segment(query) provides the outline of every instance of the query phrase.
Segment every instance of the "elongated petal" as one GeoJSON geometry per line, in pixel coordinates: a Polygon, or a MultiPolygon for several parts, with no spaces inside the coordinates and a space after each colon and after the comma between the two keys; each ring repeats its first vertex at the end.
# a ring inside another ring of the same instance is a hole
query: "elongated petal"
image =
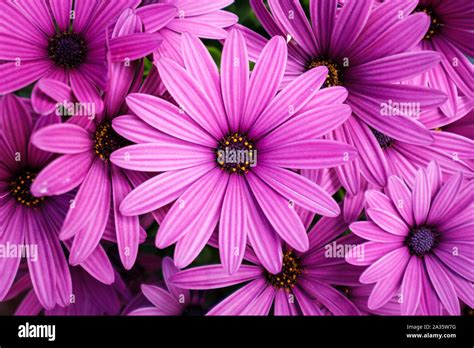
{"type": "MultiPolygon", "coordinates": [[[[221,83],[217,66],[207,48],[200,39],[186,32],[183,34],[181,42],[181,48],[183,52],[183,58],[186,69],[200,84],[204,91],[209,96],[213,108],[218,115],[224,115],[225,112],[222,98],[221,87],[221,83]]],[[[226,130],[228,126],[227,123],[227,118],[223,117],[218,119],[221,130],[226,130]]]]}
{"type": "Polygon", "coordinates": [[[296,212],[291,204],[281,196],[274,191],[254,175],[249,173],[247,177],[248,182],[257,201],[263,212],[282,239],[298,251],[306,251],[309,246],[308,236],[304,227],[296,212]]]}
{"type": "Polygon", "coordinates": [[[351,110],[349,105],[331,105],[319,107],[300,114],[292,118],[271,132],[258,142],[259,147],[269,148],[293,142],[319,138],[325,135],[329,132],[342,124],[348,119],[351,114],[351,110]]]}
{"type": "MultiPolygon", "coordinates": [[[[4,246],[8,243],[15,245],[22,245],[24,242],[27,219],[22,209],[18,209],[13,214],[8,222],[8,227],[0,236],[0,241],[4,246]]],[[[3,300],[7,295],[14,281],[20,264],[21,258],[19,257],[0,258],[0,269],[2,276],[2,282],[0,282],[0,299],[3,300]]]]}
{"type": "Polygon", "coordinates": [[[156,172],[183,169],[206,163],[215,161],[215,155],[207,148],[189,143],[172,143],[165,141],[160,143],[142,144],[128,146],[115,151],[110,158],[111,162],[120,167],[125,169],[129,169],[146,172],[156,172]]]}
{"type": "Polygon", "coordinates": [[[403,297],[403,301],[401,305],[402,315],[414,315],[419,306],[422,292],[422,273],[423,265],[421,260],[417,256],[412,256],[407,266],[402,282],[401,293],[403,297]]]}
{"type": "Polygon", "coordinates": [[[363,238],[371,241],[382,242],[382,243],[387,242],[400,242],[404,240],[404,237],[392,234],[387,232],[379,227],[374,223],[370,221],[358,221],[351,224],[350,228],[353,233],[363,238]]]}
{"type": "Polygon", "coordinates": [[[426,172],[422,169],[419,169],[416,175],[415,181],[415,185],[413,191],[413,212],[416,224],[421,225],[425,222],[429,212],[431,200],[430,189],[428,180],[426,176],[426,172]]]}
{"type": "Polygon", "coordinates": [[[247,50],[243,36],[240,31],[234,29],[230,33],[225,42],[222,54],[221,65],[221,82],[222,96],[229,124],[231,129],[237,129],[243,112],[243,108],[246,102],[249,74],[248,55],[247,50]]]}
{"type": "Polygon", "coordinates": [[[188,115],[192,117],[197,123],[210,133],[218,140],[223,134],[217,121],[222,115],[216,115],[210,99],[204,92],[200,84],[181,67],[175,62],[167,58],[161,58],[156,64],[159,70],[160,75],[165,85],[172,96],[188,115]]]}
{"type": "Polygon", "coordinates": [[[339,215],[340,211],[339,207],[329,194],[316,184],[310,180],[302,176],[288,170],[260,165],[254,171],[261,179],[276,191],[289,200],[292,200],[295,204],[324,216],[335,216],[339,215]]]}
{"type": "Polygon", "coordinates": [[[447,274],[444,270],[442,266],[435,259],[428,255],[424,257],[426,268],[429,277],[431,282],[440,300],[443,304],[447,311],[452,315],[460,315],[460,307],[456,292],[452,283],[447,274]]]}
{"type": "Polygon", "coordinates": [[[40,59],[38,60],[10,62],[0,64],[0,81],[2,81],[0,88],[0,94],[7,94],[20,89],[34,82],[44,76],[53,69],[51,62],[45,59],[40,59]]]}
{"type": "Polygon", "coordinates": [[[4,151],[8,151],[12,158],[17,159],[19,153],[20,159],[22,158],[27,159],[28,140],[32,130],[33,124],[30,112],[26,108],[25,104],[22,103],[21,99],[13,95],[8,95],[3,97],[0,104],[1,111],[0,120],[2,127],[2,135],[8,148],[2,150],[4,151]]]}
{"type": "Polygon", "coordinates": [[[84,103],[88,103],[94,105],[96,114],[99,114],[103,109],[104,105],[101,97],[97,88],[91,81],[78,71],[74,70],[69,72],[70,79],[70,83],[73,91],[78,101],[84,103]]]}
{"type": "Polygon", "coordinates": [[[123,62],[127,60],[135,60],[143,57],[153,52],[161,44],[162,40],[158,34],[144,33],[133,33],[114,38],[109,41],[109,46],[111,61],[114,62],[123,62]]]}
{"type": "Polygon", "coordinates": [[[458,194],[461,187],[463,176],[459,173],[456,175],[454,175],[445,182],[434,198],[431,206],[429,214],[427,218],[427,223],[435,225],[439,223],[448,212],[458,199],[458,194]]]}
{"type": "Polygon", "coordinates": [[[51,251],[51,246],[41,223],[33,214],[27,214],[26,217],[27,221],[25,235],[25,240],[28,245],[36,245],[38,249],[37,261],[31,258],[28,258],[28,266],[30,271],[30,275],[33,286],[40,302],[47,309],[52,309],[56,304],[56,270],[54,266],[54,260],[51,251]]]}
{"type": "Polygon", "coordinates": [[[207,315],[211,316],[220,315],[240,315],[245,308],[250,304],[252,300],[256,298],[267,286],[266,281],[262,279],[257,279],[250,282],[223,300],[209,311],[207,315]]]}
{"type": "Polygon", "coordinates": [[[243,188],[243,199],[244,199],[248,209],[247,223],[248,237],[250,243],[261,264],[271,273],[276,274],[281,271],[282,263],[282,255],[283,257],[281,239],[272,227],[258,205],[257,205],[253,196],[249,189],[247,183],[243,188]]]}
{"type": "Polygon", "coordinates": [[[243,186],[246,184],[244,179],[233,174],[229,179],[228,187],[224,196],[219,226],[219,247],[221,262],[223,266],[229,274],[233,274],[240,266],[245,252],[247,237],[247,215],[249,214],[246,202],[243,198],[244,192],[243,186]]]}
{"type": "Polygon", "coordinates": [[[345,259],[350,264],[358,266],[366,266],[372,264],[385,255],[403,246],[402,241],[397,242],[384,243],[374,242],[367,242],[360,245],[360,247],[363,251],[363,255],[361,255],[356,252],[351,252],[346,254],[345,259]]]}
{"type": "Polygon", "coordinates": [[[252,125],[255,120],[266,107],[274,97],[280,86],[285,70],[287,58],[287,49],[284,40],[278,36],[272,38],[264,47],[260,54],[252,72],[250,79],[245,107],[243,117],[241,121],[241,128],[246,129],[252,125]]]}
{"type": "Polygon", "coordinates": [[[207,146],[213,147],[217,144],[214,139],[194,122],[190,117],[182,112],[179,108],[163,99],[153,96],[145,94],[129,94],[126,98],[127,104],[134,112],[138,117],[153,127],[165,133],[180,139],[194,143],[207,146]]]}
{"type": "MultiPolygon", "coordinates": [[[[227,175],[220,175],[217,179],[216,184],[213,191],[205,205],[202,205],[198,214],[194,215],[193,219],[187,219],[188,225],[181,231],[176,231],[182,234],[182,238],[177,241],[174,256],[175,265],[179,268],[183,268],[187,266],[197,258],[199,254],[208,242],[219,220],[220,211],[222,210],[222,200],[227,187],[228,181],[227,175]]],[[[166,217],[162,223],[161,237],[164,232],[164,226],[172,230],[174,226],[171,219],[166,221],[166,217]],[[167,222],[170,224],[166,225],[167,222]]],[[[245,247],[241,245],[241,251],[245,247]]],[[[157,245],[159,240],[157,238],[157,245]]]]}
{"type": "Polygon", "coordinates": [[[208,289],[213,289],[230,286],[251,280],[260,277],[262,273],[262,269],[260,267],[248,265],[242,265],[237,272],[229,276],[221,265],[209,265],[207,266],[197,267],[182,271],[174,275],[170,278],[171,282],[182,288],[189,289],[203,290],[208,289]]]}
{"type": "Polygon", "coordinates": [[[212,215],[210,220],[200,219],[204,209],[211,215],[211,211],[215,214],[215,207],[220,204],[220,200],[216,202],[210,200],[211,196],[217,199],[216,194],[219,194],[221,199],[224,192],[215,192],[214,189],[222,188],[223,180],[227,180],[227,175],[220,172],[219,170],[215,169],[202,176],[186,189],[186,190],[172,206],[161,225],[157,236],[156,243],[157,247],[162,248],[167,247],[183,237],[189,232],[195,231],[198,233],[209,233],[209,230],[199,230],[195,224],[199,221],[202,225],[201,228],[214,228],[216,221],[212,215]]]}
{"type": "Polygon", "coordinates": [[[87,151],[92,150],[93,146],[92,136],[83,128],[73,124],[63,123],[65,124],[57,124],[42,128],[33,134],[32,141],[34,145],[45,151],[67,154],[75,154],[87,151]]]}
{"type": "Polygon", "coordinates": [[[330,51],[331,55],[340,56],[342,55],[350,49],[351,45],[356,39],[361,32],[370,15],[373,4],[373,0],[363,1],[355,1],[347,0],[336,18],[331,38],[330,51]]]}
{"type": "Polygon", "coordinates": [[[390,82],[397,82],[409,79],[419,75],[425,71],[439,63],[441,59],[440,55],[436,52],[432,51],[416,51],[414,52],[407,52],[378,59],[355,67],[349,70],[345,79],[357,81],[390,82]]]}
{"type": "Polygon", "coordinates": [[[163,289],[157,286],[142,284],[141,289],[146,298],[156,307],[163,312],[169,315],[178,315],[182,312],[182,308],[176,299],[175,299],[167,292],[163,289]]]}
{"type": "Polygon", "coordinates": [[[135,262],[138,251],[140,228],[139,218],[137,216],[133,217],[122,215],[119,209],[120,204],[125,196],[132,190],[132,187],[128,180],[119,168],[112,166],[111,169],[113,201],[113,206],[118,247],[120,257],[124,266],[127,270],[131,269],[135,262]]]}
{"type": "Polygon", "coordinates": [[[171,171],[155,176],[134,189],[131,193],[126,196],[122,202],[120,211],[127,216],[138,215],[153,211],[173,201],[190,185],[213,168],[207,165],[202,165],[181,170],[171,171]]]}
{"type": "Polygon", "coordinates": [[[409,231],[408,227],[399,216],[395,215],[383,210],[374,208],[369,208],[371,209],[367,209],[367,214],[379,227],[388,232],[397,235],[402,236],[406,236],[409,231]]]}
{"type": "Polygon", "coordinates": [[[137,12],[144,25],[147,32],[154,32],[166,26],[178,13],[178,9],[172,4],[161,3],[158,3],[140,7],[137,12]]]}
{"type": "MultiPolygon", "coordinates": [[[[107,166],[99,159],[95,159],[87,173],[75,198],[70,204],[70,208],[67,214],[63,224],[60,236],[62,240],[66,240],[72,237],[79,231],[86,227],[91,220],[96,221],[90,212],[99,208],[102,209],[100,205],[110,201],[110,197],[105,196],[106,192],[110,193],[108,187],[110,185],[107,166]]],[[[106,216],[110,215],[107,210],[106,216]]]]}
{"type": "Polygon", "coordinates": [[[36,196],[59,195],[70,191],[80,185],[86,176],[94,159],[93,153],[88,152],[66,155],[60,157],[52,162],[39,173],[31,187],[31,192],[36,196]]]}
{"type": "Polygon", "coordinates": [[[362,175],[366,178],[369,183],[381,187],[385,187],[388,173],[388,165],[384,154],[373,133],[368,126],[355,117],[350,117],[346,128],[350,129],[350,136],[353,144],[358,151],[360,168],[362,175]]]}
{"type": "Polygon", "coordinates": [[[313,55],[317,53],[316,39],[315,39],[308,21],[301,5],[299,2],[294,2],[287,0],[270,0],[269,3],[272,12],[275,16],[283,25],[287,31],[305,51],[309,55],[313,55]]]}
{"type": "Polygon", "coordinates": [[[328,168],[343,165],[349,161],[355,160],[357,153],[354,147],[340,142],[325,140],[310,140],[304,141],[296,142],[273,148],[263,153],[260,153],[260,159],[262,163],[271,166],[277,166],[287,168],[310,169],[317,169],[328,168]]]}
{"type": "Polygon", "coordinates": [[[282,90],[267,106],[256,120],[249,133],[249,137],[260,137],[266,133],[279,125],[288,119],[306,105],[318,91],[325,79],[328,71],[326,67],[318,67],[310,70],[298,77],[282,90]]]}
{"type": "Polygon", "coordinates": [[[405,269],[406,265],[408,262],[411,256],[409,253],[407,248],[404,246],[387,254],[378,260],[365,270],[360,277],[360,282],[366,284],[377,282],[388,277],[389,277],[399,269],[405,269]]]}

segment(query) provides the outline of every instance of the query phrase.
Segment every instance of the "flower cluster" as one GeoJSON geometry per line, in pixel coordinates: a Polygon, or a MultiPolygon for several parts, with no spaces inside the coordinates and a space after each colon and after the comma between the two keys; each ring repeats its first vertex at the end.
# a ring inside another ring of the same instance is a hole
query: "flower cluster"
{"type": "Polygon", "coordinates": [[[151,1],[129,0],[8,0],[0,4],[0,313],[31,315],[463,315],[474,308],[474,169],[474,123],[472,77],[474,3],[470,0],[315,0],[303,1],[163,0],[151,1]]]}

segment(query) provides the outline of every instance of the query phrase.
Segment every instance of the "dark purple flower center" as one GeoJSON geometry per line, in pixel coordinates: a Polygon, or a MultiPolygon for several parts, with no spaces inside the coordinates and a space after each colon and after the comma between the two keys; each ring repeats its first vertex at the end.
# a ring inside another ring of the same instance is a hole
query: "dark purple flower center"
{"type": "Polygon", "coordinates": [[[340,64],[336,63],[329,59],[321,58],[317,58],[310,61],[307,66],[307,70],[313,69],[313,68],[321,66],[326,66],[328,69],[328,74],[324,83],[324,87],[339,86],[343,84],[343,68],[340,64]]]}
{"type": "Polygon", "coordinates": [[[87,52],[87,46],[85,41],[79,34],[68,32],[63,32],[55,35],[49,39],[48,48],[48,54],[57,66],[70,69],[75,68],[82,64],[85,60],[87,52]]]}
{"type": "Polygon", "coordinates": [[[40,197],[40,198],[33,196],[30,189],[37,175],[37,172],[30,169],[23,169],[11,180],[10,185],[10,191],[11,193],[18,203],[28,207],[35,207],[44,201],[44,197],[40,197]]]}
{"type": "Polygon", "coordinates": [[[410,230],[410,232],[406,239],[405,243],[408,247],[411,254],[420,257],[422,257],[428,253],[439,244],[440,234],[433,228],[426,226],[420,226],[410,230]]]}
{"type": "Polygon", "coordinates": [[[375,129],[371,128],[371,130],[375,137],[381,148],[384,149],[391,147],[394,141],[392,138],[380,132],[375,129]]]}
{"type": "Polygon", "coordinates": [[[218,144],[216,151],[216,160],[219,167],[223,170],[229,173],[233,173],[244,174],[248,172],[250,168],[256,165],[257,155],[255,147],[253,143],[246,134],[240,133],[232,133],[223,138],[218,144]]]}
{"type": "Polygon", "coordinates": [[[439,17],[434,10],[430,7],[420,5],[416,7],[415,12],[423,12],[427,14],[430,18],[430,26],[424,37],[425,41],[430,39],[436,34],[440,32],[443,26],[443,24],[439,17]]]}
{"type": "Polygon", "coordinates": [[[111,154],[115,151],[121,148],[131,144],[128,140],[124,138],[114,131],[110,122],[109,121],[105,121],[98,126],[96,130],[94,138],[95,142],[94,148],[97,155],[106,163],[109,159],[111,154]]]}
{"type": "Polygon", "coordinates": [[[284,253],[283,260],[282,269],[280,273],[274,274],[267,272],[265,274],[267,280],[271,285],[277,289],[282,289],[291,290],[291,288],[295,286],[302,272],[302,267],[300,259],[290,250],[284,253]]]}

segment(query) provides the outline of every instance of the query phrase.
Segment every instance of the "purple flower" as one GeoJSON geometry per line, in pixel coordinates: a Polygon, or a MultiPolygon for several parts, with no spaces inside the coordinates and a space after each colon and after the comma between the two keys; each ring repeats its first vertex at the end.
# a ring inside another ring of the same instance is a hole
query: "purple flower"
{"type": "MultiPolygon", "coordinates": [[[[2,278],[0,285],[0,299],[4,298],[11,287],[20,266],[21,259],[20,248],[25,250],[29,272],[35,293],[43,307],[50,309],[57,304],[63,306],[68,303],[71,290],[71,280],[65,256],[58,235],[71,199],[71,195],[60,195],[52,197],[34,197],[31,191],[31,187],[40,171],[53,159],[52,154],[40,150],[33,146],[30,140],[30,133],[58,122],[58,117],[46,116],[39,118],[31,113],[31,107],[28,100],[23,100],[13,95],[6,95],[0,99],[0,110],[2,130],[0,138],[1,147],[0,158],[0,242],[3,256],[0,260],[0,271],[2,278]]],[[[100,246],[80,265],[104,283],[110,283],[114,280],[110,265],[103,250],[100,246]],[[101,270],[94,270],[99,265],[101,270]]],[[[70,241],[63,242],[67,248],[71,247],[70,241]]]]}
{"type": "Polygon", "coordinates": [[[166,290],[159,286],[142,284],[141,288],[144,296],[149,301],[148,306],[136,309],[126,315],[174,316],[185,315],[200,315],[204,312],[203,299],[196,296],[192,296],[189,290],[180,288],[171,283],[169,279],[173,275],[180,271],[174,264],[172,258],[164,257],[162,265],[163,276],[166,287],[166,290]],[[153,306],[149,306],[150,302],[153,306]]]}
{"type": "MultiPolygon", "coordinates": [[[[440,62],[440,54],[430,51],[411,51],[420,42],[429,27],[429,17],[422,13],[410,14],[417,4],[416,0],[393,0],[373,7],[373,1],[345,1],[343,8],[337,8],[337,1],[320,1],[314,0],[310,2],[310,23],[299,2],[287,0],[268,0],[271,14],[261,0],[252,0],[251,4],[262,25],[271,36],[284,35],[289,41],[288,62],[283,85],[287,84],[305,72],[320,66],[327,66],[329,71],[325,86],[344,86],[349,94],[347,101],[354,114],[347,122],[329,134],[329,138],[353,144],[359,152],[359,158],[347,166],[336,168],[340,181],[350,194],[356,194],[360,188],[361,174],[373,185],[384,187],[390,173],[387,161],[381,148],[385,136],[414,145],[428,145],[434,140],[426,128],[413,117],[395,114],[395,104],[400,103],[416,104],[423,111],[442,105],[446,100],[444,93],[432,89],[398,83],[419,75],[440,62]]],[[[266,39],[244,27],[238,26],[249,42],[249,56],[256,60],[266,39]]]]}
{"type": "Polygon", "coordinates": [[[473,264],[472,249],[474,245],[474,232],[472,216],[473,182],[463,182],[461,173],[452,176],[443,184],[440,169],[436,162],[431,162],[427,169],[422,168],[417,171],[414,185],[410,188],[399,177],[391,176],[385,194],[371,189],[365,193],[367,202],[366,213],[370,220],[351,223],[350,228],[352,232],[368,241],[362,245],[365,251],[365,259],[357,260],[352,257],[346,257],[347,261],[354,265],[369,266],[361,275],[360,282],[366,284],[376,283],[368,300],[368,308],[374,310],[384,306],[399,290],[401,298],[401,315],[410,315],[420,313],[426,315],[441,315],[443,308],[451,315],[460,315],[460,306],[458,298],[470,306],[474,305],[472,296],[473,264]]]}
{"type": "Polygon", "coordinates": [[[474,47],[471,42],[474,29],[474,23],[470,20],[474,14],[474,5],[472,1],[466,0],[439,1],[435,0],[420,0],[414,12],[425,12],[430,18],[430,25],[422,42],[418,45],[418,49],[438,51],[442,56],[441,65],[435,66],[421,77],[421,81],[427,82],[430,87],[444,91],[449,97],[448,101],[440,107],[444,114],[450,117],[455,117],[457,113],[457,102],[458,94],[462,94],[472,100],[473,96],[472,87],[472,65],[467,56],[474,57],[474,47]]]}
{"type": "MultiPolygon", "coordinates": [[[[2,30],[0,34],[0,60],[4,62],[0,66],[0,95],[15,91],[44,78],[54,79],[69,85],[76,98],[82,102],[94,102],[98,113],[104,107],[100,98],[99,89],[105,89],[107,81],[106,46],[106,31],[108,24],[120,14],[124,9],[136,7],[140,1],[135,0],[99,1],[87,1],[57,0],[51,1],[39,0],[33,5],[26,1],[7,2],[3,0],[0,4],[0,12],[2,12],[2,30]]],[[[42,101],[34,93],[32,97],[35,108],[42,101]]]]}
{"type": "MultiPolygon", "coordinates": [[[[306,252],[298,252],[286,246],[282,257],[282,267],[280,272],[272,273],[266,270],[261,264],[252,249],[248,248],[244,259],[254,265],[243,264],[233,275],[228,275],[221,265],[210,265],[193,268],[179,272],[171,277],[171,282],[180,288],[201,290],[221,288],[243,283],[248,283],[222,301],[209,311],[207,315],[268,315],[273,305],[275,315],[327,315],[327,313],[335,315],[359,315],[358,309],[337,287],[347,287],[359,285],[360,270],[356,267],[347,264],[344,258],[346,249],[351,250],[360,240],[357,236],[353,235],[340,236],[349,228],[341,215],[334,218],[322,217],[314,227],[308,232],[309,248],[306,252]]],[[[360,212],[361,206],[353,210],[360,212]]],[[[219,244],[212,240],[211,244],[219,244]]]]}
{"type": "Polygon", "coordinates": [[[154,136],[138,136],[139,129],[130,129],[128,138],[134,137],[140,144],[122,148],[111,155],[111,162],[123,168],[145,172],[163,172],[137,188],[122,201],[121,211],[125,216],[143,214],[174,202],[159,228],[156,241],[157,247],[164,248],[176,243],[174,258],[177,267],[182,268],[190,264],[206,244],[219,221],[220,259],[228,273],[235,272],[241,263],[248,240],[260,254],[275,255],[271,267],[279,263],[280,238],[299,251],[307,251],[309,244],[305,229],[293,208],[293,204],[323,215],[334,216],[339,215],[339,209],[332,197],[319,186],[288,168],[311,169],[341,166],[353,160],[357,154],[352,146],[329,140],[314,140],[345,121],[351,112],[348,106],[339,104],[346,98],[344,89],[330,89],[318,91],[327,73],[326,67],[315,68],[303,75],[276,95],[286,67],[287,50],[283,38],[277,36],[267,44],[257,62],[250,78],[246,45],[240,31],[233,30],[224,44],[220,74],[208,51],[199,39],[187,34],[183,35],[182,47],[185,69],[172,60],[164,58],[157,61],[158,70],[168,91],[181,108],[161,99],[142,94],[129,95],[126,102],[133,112],[145,122],[146,127],[156,129],[154,136]],[[271,226],[268,233],[260,234],[262,224],[271,226]],[[314,97],[318,102],[309,107],[307,102],[314,97]]]}
{"type": "MultiPolygon", "coordinates": [[[[129,90],[153,93],[160,92],[160,85],[157,73],[151,73],[141,87],[142,61],[133,61],[128,65],[121,63],[111,63],[109,86],[107,93],[103,96],[105,108],[103,112],[91,115],[75,114],[67,122],[45,127],[33,135],[33,143],[43,150],[63,154],[41,171],[32,187],[32,192],[39,197],[60,195],[79,187],[73,205],[69,210],[62,227],[60,236],[63,241],[74,237],[69,261],[73,266],[90,257],[102,238],[117,242],[122,263],[126,269],[130,269],[136,260],[139,242],[145,240],[146,232],[141,228],[138,216],[130,217],[122,215],[118,210],[121,200],[131,191],[132,187],[141,183],[149,177],[144,173],[125,171],[111,164],[109,157],[113,151],[130,143],[112,129],[112,119],[119,114],[126,113],[127,109],[123,102],[129,90]]],[[[128,37],[141,30],[140,20],[133,11],[125,11],[117,21],[112,40],[128,37]]],[[[131,116],[128,124],[134,126],[134,118],[131,116]]],[[[159,222],[161,218],[157,212],[153,212],[159,222]]],[[[53,101],[62,102],[50,98],[49,102],[53,101]]]]}

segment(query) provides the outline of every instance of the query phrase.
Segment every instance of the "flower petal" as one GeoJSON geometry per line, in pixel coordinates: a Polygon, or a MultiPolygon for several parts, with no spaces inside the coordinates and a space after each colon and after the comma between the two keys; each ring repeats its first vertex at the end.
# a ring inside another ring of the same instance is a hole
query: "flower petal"
{"type": "Polygon", "coordinates": [[[332,197],[323,189],[312,181],[291,171],[275,167],[269,167],[264,165],[260,165],[253,170],[258,177],[277,192],[287,199],[292,201],[297,205],[321,215],[334,217],[340,214],[339,207],[332,197]]]}
{"type": "Polygon", "coordinates": [[[220,217],[219,228],[219,249],[221,262],[223,266],[229,274],[233,274],[239,268],[244,256],[246,246],[248,229],[247,224],[248,207],[242,196],[245,194],[243,186],[247,184],[244,179],[235,175],[231,175],[228,184],[223,200],[222,208],[220,217]]]}
{"type": "Polygon", "coordinates": [[[222,96],[230,128],[234,130],[238,128],[246,100],[249,74],[248,55],[247,50],[243,36],[240,31],[233,29],[230,33],[224,44],[221,61],[221,82],[222,96]]]}
{"type": "Polygon", "coordinates": [[[78,154],[93,149],[93,143],[91,135],[83,128],[73,124],[65,123],[57,124],[42,128],[33,134],[32,139],[33,144],[44,151],[66,154],[78,154]]]}
{"type": "Polygon", "coordinates": [[[80,185],[86,176],[93,161],[95,156],[90,152],[84,152],[84,153],[65,155],[60,157],[52,162],[39,173],[31,187],[31,192],[36,196],[40,197],[50,195],[59,195],[70,191],[80,185]]]}
{"type": "Polygon", "coordinates": [[[262,270],[260,267],[248,265],[242,265],[237,272],[229,276],[221,265],[208,265],[189,269],[182,271],[174,275],[170,279],[171,282],[180,287],[186,289],[204,290],[209,289],[215,289],[230,286],[258,278],[262,275],[262,270]]]}
{"type": "Polygon", "coordinates": [[[248,173],[247,178],[248,182],[257,201],[263,212],[282,239],[286,241],[291,246],[297,250],[302,252],[307,250],[309,246],[308,236],[302,223],[292,205],[280,195],[278,194],[269,187],[254,174],[248,173]]]}
{"type": "Polygon", "coordinates": [[[261,163],[271,166],[277,166],[287,168],[310,169],[317,169],[328,168],[343,165],[349,161],[354,160],[357,156],[357,152],[354,147],[340,142],[325,140],[306,140],[292,143],[273,148],[260,154],[261,163]]]}

